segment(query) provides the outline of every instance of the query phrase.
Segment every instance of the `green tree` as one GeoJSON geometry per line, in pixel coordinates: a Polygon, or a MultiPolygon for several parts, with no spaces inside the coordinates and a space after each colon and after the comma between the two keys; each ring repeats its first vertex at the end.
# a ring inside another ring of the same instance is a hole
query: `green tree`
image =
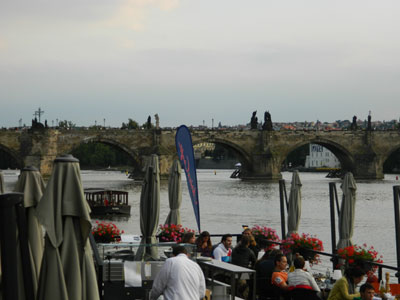
{"type": "Polygon", "coordinates": [[[137,129],[139,128],[139,124],[134,120],[130,118],[129,119],[127,123],[124,123],[123,121],[121,128],[122,129],[137,129]]]}
{"type": "Polygon", "coordinates": [[[63,120],[65,121],[61,121],[58,123],[58,127],[60,128],[67,129],[71,129],[76,127],[76,123],[75,125],[72,121],[63,120]]]}
{"type": "Polygon", "coordinates": [[[125,152],[115,147],[106,144],[100,143],[86,143],[88,144],[83,144],[71,153],[80,160],[80,163],[83,168],[105,168],[109,166],[132,166],[133,162],[132,158],[125,152]]]}

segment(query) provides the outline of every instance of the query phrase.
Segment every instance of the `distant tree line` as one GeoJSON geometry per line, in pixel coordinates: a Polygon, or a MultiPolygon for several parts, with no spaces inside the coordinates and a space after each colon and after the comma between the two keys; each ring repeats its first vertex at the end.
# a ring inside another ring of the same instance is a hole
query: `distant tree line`
{"type": "Polygon", "coordinates": [[[115,147],[106,144],[100,143],[86,143],[88,144],[83,144],[72,152],[73,156],[74,156],[80,160],[81,168],[103,168],[121,166],[132,166],[133,162],[132,158],[125,152],[115,147]]]}
{"type": "Polygon", "coordinates": [[[0,150],[0,169],[6,169],[10,168],[11,169],[15,169],[19,167],[17,161],[14,159],[15,158],[5,151],[1,149],[0,150]]]}

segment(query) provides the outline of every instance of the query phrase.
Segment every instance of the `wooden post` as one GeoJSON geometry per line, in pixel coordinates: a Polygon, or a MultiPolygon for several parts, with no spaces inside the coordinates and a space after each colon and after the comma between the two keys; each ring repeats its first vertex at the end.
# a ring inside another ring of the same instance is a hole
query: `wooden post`
{"type": "MultiPolygon", "coordinates": [[[[335,203],[336,189],[336,185],[334,182],[330,182],[329,185],[330,206],[330,210],[331,230],[331,244],[332,252],[333,256],[337,252],[336,245],[336,235],[335,214],[335,203]]],[[[334,256],[332,259],[333,268],[334,270],[337,264],[337,258],[334,256]]]]}
{"type": "Polygon", "coordinates": [[[286,231],[285,212],[285,200],[284,195],[285,185],[285,181],[286,180],[282,179],[280,180],[279,181],[279,186],[280,204],[281,222],[282,239],[285,239],[286,237],[286,231]]]}
{"type": "MultiPolygon", "coordinates": [[[[396,244],[397,264],[397,268],[400,269],[400,219],[399,206],[399,202],[400,186],[393,186],[394,204],[395,224],[396,244]]],[[[399,271],[395,274],[398,278],[398,283],[400,283],[400,278],[398,273],[399,271]]]]}

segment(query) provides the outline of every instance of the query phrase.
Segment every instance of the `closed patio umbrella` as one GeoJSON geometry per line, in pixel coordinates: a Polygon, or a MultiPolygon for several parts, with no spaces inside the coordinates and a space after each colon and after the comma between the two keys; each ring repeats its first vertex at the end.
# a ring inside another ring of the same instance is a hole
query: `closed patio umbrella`
{"type": "Polygon", "coordinates": [[[0,194],[4,194],[4,177],[2,172],[0,170],[0,194]]]}
{"type": "Polygon", "coordinates": [[[90,250],[89,235],[91,228],[90,209],[85,199],[80,176],[79,160],[70,155],[55,158],[52,174],[42,197],[36,209],[39,222],[44,226],[46,231],[44,252],[39,281],[38,300],[47,300],[51,299],[64,300],[99,300],[98,288],[91,249],[90,250]]]}
{"type": "Polygon", "coordinates": [[[179,209],[182,201],[181,182],[181,174],[182,172],[179,160],[175,160],[171,168],[169,176],[168,187],[168,192],[170,211],[164,224],[181,224],[181,221],[179,209]]]}
{"type": "MultiPolygon", "coordinates": [[[[140,201],[140,225],[142,236],[141,244],[153,244],[157,242],[156,235],[159,220],[160,202],[160,189],[159,166],[158,155],[152,155],[146,168],[146,172],[142,187],[140,201]]],[[[152,259],[155,260],[159,259],[158,251],[158,247],[139,247],[135,260],[148,260],[152,259]]]]}
{"type": "Polygon", "coordinates": [[[353,235],[354,221],[355,213],[356,191],[357,188],[352,172],[346,173],[341,186],[343,193],[339,217],[339,241],[337,245],[338,249],[346,247],[352,245],[351,239],[353,235]]]}
{"type": "Polygon", "coordinates": [[[291,188],[289,197],[288,212],[288,231],[287,235],[288,237],[293,233],[297,233],[300,221],[301,215],[301,187],[302,185],[300,180],[298,170],[294,170],[292,177],[291,188]]]}
{"type": "Polygon", "coordinates": [[[33,285],[35,294],[36,294],[44,246],[44,242],[42,228],[37,219],[36,214],[36,208],[42,196],[45,186],[44,181],[38,169],[31,167],[27,167],[21,170],[21,174],[14,189],[15,192],[19,192],[24,194],[23,201],[26,213],[26,219],[27,223],[29,247],[32,265],[33,285]]]}

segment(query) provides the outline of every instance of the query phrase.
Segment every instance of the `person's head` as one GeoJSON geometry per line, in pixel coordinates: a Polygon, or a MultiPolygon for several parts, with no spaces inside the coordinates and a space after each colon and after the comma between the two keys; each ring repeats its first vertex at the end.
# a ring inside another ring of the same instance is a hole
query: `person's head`
{"type": "Polygon", "coordinates": [[[286,269],[287,265],[287,260],[286,256],[282,254],[277,254],[279,255],[276,255],[274,260],[275,268],[282,271],[286,269]]]}
{"type": "Polygon", "coordinates": [[[187,256],[187,251],[185,247],[183,246],[178,245],[173,247],[173,251],[172,252],[173,256],[176,256],[182,253],[186,254],[187,256]]]}
{"type": "Polygon", "coordinates": [[[248,247],[250,244],[250,240],[251,242],[250,236],[246,235],[242,235],[242,238],[241,236],[240,242],[241,246],[246,247],[248,247]]]}
{"type": "Polygon", "coordinates": [[[207,231],[203,231],[198,237],[196,241],[196,243],[198,246],[202,246],[205,242],[206,243],[208,247],[212,247],[210,236],[209,232],[207,231]]]}
{"type": "Polygon", "coordinates": [[[242,236],[246,235],[247,236],[251,236],[252,234],[252,232],[250,228],[246,228],[242,233],[242,236]]]}
{"type": "Polygon", "coordinates": [[[221,243],[225,246],[226,249],[230,248],[232,244],[232,235],[230,234],[227,234],[223,235],[221,239],[221,243]]]}
{"type": "Polygon", "coordinates": [[[295,269],[303,269],[305,265],[305,260],[303,256],[297,255],[296,256],[293,262],[295,269]]]}
{"type": "Polygon", "coordinates": [[[361,285],[360,290],[361,299],[366,300],[372,300],[374,296],[375,292],[375,291],[372,285],[368,283],[364,283],[366,284],[361,285]]]}
{"type": "Polygon", "coordinates": [[[194,232],[187,232],[183,235],[182,242],[182,243],[186,243],[193,244],[195,243],[195,236],[194,232]]]}
{"type": "Polygon", "coordinates": [[[357,285],[358,284],[363,280],[365,274],[365,270],[359,266],[353,266],[346,269],[345,272],[346,277],[350,279],[353,283],[357,285]]]}
{"type": "Polygon", "coordinates": [[[258,245],[257,244],[250,228],[246,228],[242,233],[242,238],[243,236],[247,236],[251,239],[249,240],[250,244],[248,245],[256,246],[254,245],[258,245]]]}

